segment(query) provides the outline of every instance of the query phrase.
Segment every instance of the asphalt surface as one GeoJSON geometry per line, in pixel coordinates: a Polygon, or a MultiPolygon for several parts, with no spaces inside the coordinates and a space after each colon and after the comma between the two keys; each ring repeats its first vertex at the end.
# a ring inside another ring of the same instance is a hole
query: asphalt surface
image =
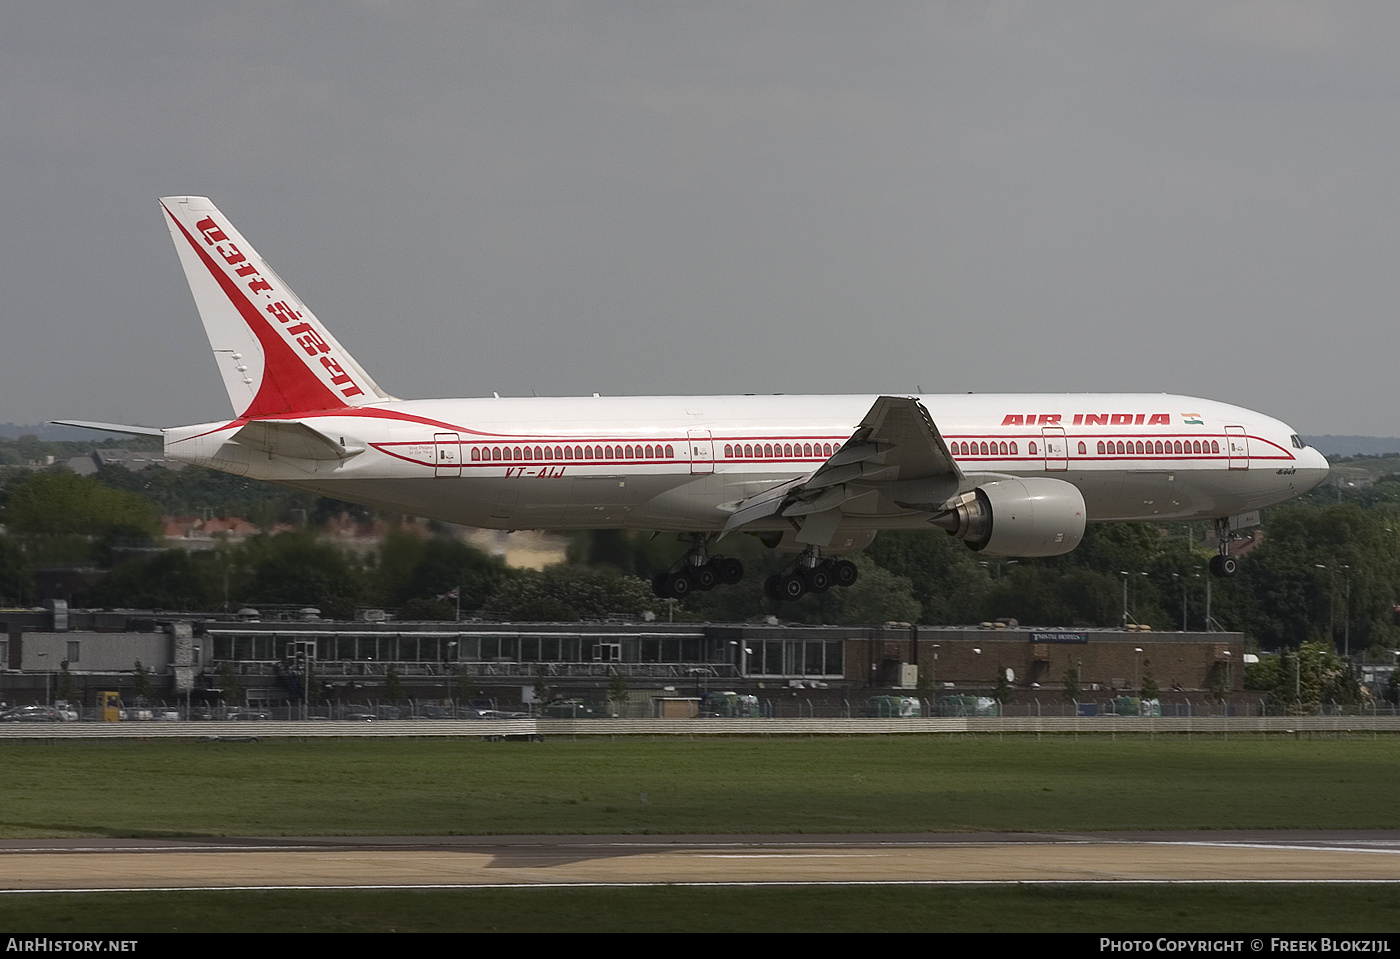
{"type": "Polygon", "coordinates": [[[1400,830],[1047,834],[944,834],[837,836],[597,836],[118,839],[7,840],[0,843],[0,891],[220,888],[429,887],[776,883],[787,884],[1176,882],[1400,882],[1400,830]]]}

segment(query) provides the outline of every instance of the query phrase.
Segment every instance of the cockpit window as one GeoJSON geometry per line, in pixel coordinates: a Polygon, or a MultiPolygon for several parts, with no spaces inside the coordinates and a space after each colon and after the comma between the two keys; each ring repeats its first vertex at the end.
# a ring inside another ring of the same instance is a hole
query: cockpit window
{"type": "Polygon", "coordinates": [[[1292,434],[1290,438],[1292,445],[1295,449],[1304,449],[1305,445],[1301,439],[1297,434],[1292,434]]]}

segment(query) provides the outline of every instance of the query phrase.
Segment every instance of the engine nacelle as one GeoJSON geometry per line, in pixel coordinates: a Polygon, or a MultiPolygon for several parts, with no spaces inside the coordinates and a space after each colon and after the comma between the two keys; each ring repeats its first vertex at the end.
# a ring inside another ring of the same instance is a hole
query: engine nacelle
{"type": "Polygon", "coordinates": [[[1086,509],[1082,493],[1073,484],[1055,479],[1034,477],[992,481],[963,496],[955,508],[935,519],[934,523],[965,542],[969,548],[992,555],[1030,557],[1061,555],[1072,550],[1082,541],[1086,520],[1086,509]]]}

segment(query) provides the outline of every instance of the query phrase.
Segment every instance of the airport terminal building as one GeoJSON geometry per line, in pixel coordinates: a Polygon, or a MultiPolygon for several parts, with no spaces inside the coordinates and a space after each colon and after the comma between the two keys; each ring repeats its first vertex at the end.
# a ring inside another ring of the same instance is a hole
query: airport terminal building
{"type": "Polygon", "coordinates": [[[0,611],[0,699],[11,704],[53,700],[61,689],[83,705],[105,689],[131,696],[142,682],[154,697],[171,703],[216,702],[244,707],[301,702],[308,684],[304,664],[311,663],[313,700],[442,702],[470,697],[517,708],[543,686],[551,696],[602,703],[621,683],[638,715],[655,714],[655,700],[696,698],[720,689],[756,696],[774,711],[848,711],[874,694],[989,695],[999,687],[1020,702],[1059,705],[1067,685],[1079,687],[1081,703],[1135,693],[1150,675],[1164,703],[1243,694],[1243,634],[995,626],[943,628],[890,624],[862,627],[821,627],[766,624],[427,622],[333,622],[313,618],[314,611],[252,612],[234,616],[64,609],[61,603],[50,609],[0,611]]]}

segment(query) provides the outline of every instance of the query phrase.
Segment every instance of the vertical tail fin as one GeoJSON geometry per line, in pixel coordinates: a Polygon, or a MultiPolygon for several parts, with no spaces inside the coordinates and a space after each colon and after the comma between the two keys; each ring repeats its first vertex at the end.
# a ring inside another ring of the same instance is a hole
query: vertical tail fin
{"type": "Polygon", "coordinates": [[[160,202],[232,405],[239,418],[346,408],[394,398],[383,392],[207,197],[164,197],[160,202]]]}

